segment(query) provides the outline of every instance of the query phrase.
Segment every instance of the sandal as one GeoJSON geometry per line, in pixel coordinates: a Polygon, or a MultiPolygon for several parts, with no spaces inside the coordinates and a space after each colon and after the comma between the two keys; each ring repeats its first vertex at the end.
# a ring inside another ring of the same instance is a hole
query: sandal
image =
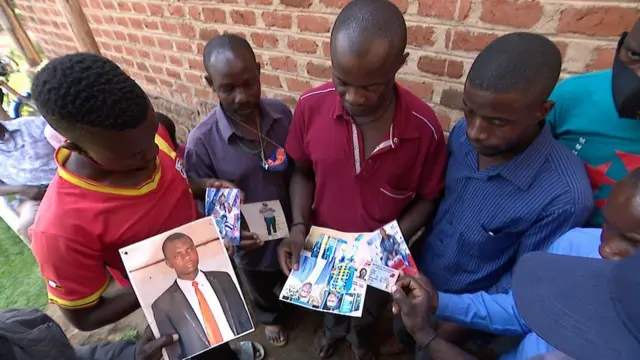
{"type": "Polygon", "coordinates": [[[281,325],[267,325],[265,328],[265,335],[271,344],[277,347],[282,347],[286,345],[288,340],[287,333],[281,325]]]}
{"type": "Polygon", "coordinates": [[[324,335],[322,331],[321,331],[316,334],[315,341],[316,351],[316,355],[321,358],[324,359],[331,357],[335,351],[337,346],[337,341],[331,341],[327,339],[324,335]]]}
{"type": "Polygon", "coordinates": [[[237,355],[239,360],[263,360],[265,357],[265,351],[263,346],[256,342],[250,341],[242,341],[232,346],[234,351],[237,355]]]}

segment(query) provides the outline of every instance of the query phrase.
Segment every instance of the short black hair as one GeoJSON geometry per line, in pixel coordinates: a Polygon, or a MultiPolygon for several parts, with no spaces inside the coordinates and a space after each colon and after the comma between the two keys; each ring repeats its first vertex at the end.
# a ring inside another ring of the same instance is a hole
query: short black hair
{"type": "Polygon", "coordinates": [[[162,252],[166,259],[166,248],[170,243],[175,241],[178,240],[186,238],[192,241],[193,243],[193,239],[192,239],[187,235],[183,233],[177,232],[168,236],[164,241],[162,247],[162,252]]]}
{"type": "Polygon", "coordinates": [[[168,116],[161,112],[155,112],[156,119],[167,131],[171,140],[172,140],[174,147],[176,148],[179,146],[176,137],[176,130],[175,123],[168,116]]]}
{"type": "Polygon", "coordinates": [[[33,80],[32,93],[38,110],[54,129],[66,136],[70,133],[74,133],[79,125],[103,130],[122,131],[136,128],[147,120],[150,105],[144,90],[115,63],[107,58],[91,53],[80,52],[63,56],[52,60],[37,73],[33,80]]]}
{"type": "Polygon", "coordinates": [[[562,55],[557,46],[549,39],[541,35],[524,32],[515,32],[497,38],[484,48],[477,57],[470,68],[466,81],[466,85],[474,89],[499,94],[515,93],[525,95],[527,103],[544,101],[548,98],[558,81],[562,64],[562,55]]]}
{"type": "Polygon", "coordinates": [[[403,56],[407,43],[407,27],[402,13],[398,7],[390,1],[386,0],[353,0],[346,5],[337,17],[333,26],[331,34],[331,46],[333,47],[335,37],[340,34],[346,33],[349,47],[355,55],[362,55],[369,49],[373,40],[383,39],[389,42],[397,56],[403,56]]]}
{"type": "Polygon", "coordinates": [[[251,46],[247,41],[247,40],[235,34],[230,33],[224,34],[214,37],[208,41],[204,49],[203,60],[205,68],[209,71],[209,66],[214,58],[221,54],[233,54],[239,56],[248,56],[249,59],[256,63],[257,63],[255,54],[251,46]]]}

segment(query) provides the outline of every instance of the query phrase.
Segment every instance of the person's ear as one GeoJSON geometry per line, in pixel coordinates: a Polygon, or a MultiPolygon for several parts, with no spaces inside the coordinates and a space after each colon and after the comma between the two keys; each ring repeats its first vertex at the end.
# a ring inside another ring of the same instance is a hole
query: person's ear
{"type": "Polygon", "coordinates": [[[69,141],[66,141],[60,145],[60,148],[63,148],[72,152],[75,152],[83,155],[87,155],[86,151],[78,145],[74,143],[69,141]]]}
{"type": "Polygon", "coordinates": [[[405,65],[410,54],[411,53],[408,52],[404,53],[401,59],[401,60],[397,66],[396,72],[398,71],[405,65]]]}
{"type": "Polygon", "coordinates": [[[543,120],[546,119],[547,115],[552,111],[555,105],[555,102],[553,101],[546,101],[539,112],[539,114],[538,118],[543,120]]]}
{"type": "Polygon", "coordinates": [[[165,259],[165,263],[169,268],[173,269],[173,267],[171,263],[170,263],[168,259],[165,259]]]}
{"type": "Polygon", "coordinates": [[[208,74],[204,76],[206,82],[211,89],[215,91],[214,86],[212,80],[212,79],[208,74]]]}

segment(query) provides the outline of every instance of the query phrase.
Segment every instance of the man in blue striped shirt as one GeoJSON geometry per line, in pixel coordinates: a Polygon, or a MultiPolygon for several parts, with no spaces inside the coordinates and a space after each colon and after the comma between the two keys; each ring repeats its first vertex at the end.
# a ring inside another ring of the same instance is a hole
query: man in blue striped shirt
{"type": "MultiPolygon", "coordinates": [[[[418,267],[433,283],[440,292],[459,293],[480,291],[505,292],[511,288],[509,273],[520,256],[532,251],[544,250],[556,239],[570,229],[584,225],[593,207],[593,195],[583,163],[563,145],[554,140],[544,119],[554,104],[547,100],[557,81],[561,70],[561,53],[554,43],[540,35],[528,33],[512,33],[496,39],[479,54],[469,71],[463,95],[465,117],[451,131],[448,141],[449,157],[446,176],[445,192],[431,231],[427,234],[421,250],[416,252],[418,267]]],[[[438,333],[447,331],[442,327],[438,333]]]]}

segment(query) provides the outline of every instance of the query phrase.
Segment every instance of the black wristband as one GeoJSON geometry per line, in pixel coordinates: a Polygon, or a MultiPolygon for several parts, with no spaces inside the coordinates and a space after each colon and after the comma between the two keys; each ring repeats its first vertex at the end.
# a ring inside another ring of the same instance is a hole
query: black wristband
{"type": "Polygon", "coordinates": [[[429,346],[437,337],[437,332],[434,331],[432,335],[422,344],[418,345],[417,348],[418,351],[422,350],[426,350],[429,346]]]}
{"type": "Polygon", "coordinates": [[[302,226],[304,229],[306,234],[307,226],[304,222],[295,222],[297,223],[293,223],[290,227],[290,230],[297,226],[302,226]]]}

